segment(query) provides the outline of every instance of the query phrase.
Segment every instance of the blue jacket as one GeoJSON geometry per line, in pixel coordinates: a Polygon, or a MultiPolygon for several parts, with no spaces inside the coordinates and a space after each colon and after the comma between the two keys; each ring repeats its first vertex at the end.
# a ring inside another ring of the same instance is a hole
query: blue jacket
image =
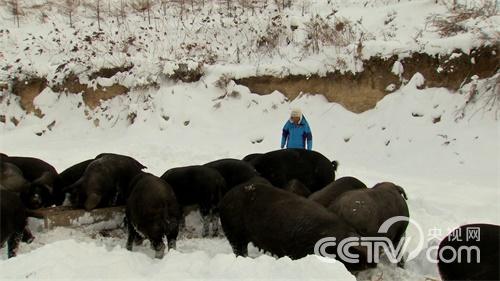
{"type": "Polygon", "coordinates": [[[312,134],[309,126],[307,121],[303,115],[298,125],[295,124],[290,120],[287,121],[283,127],[281,143],[281,148],[285,148],[285,143],[287,148],[302,148],[302,149],[306,148],[306,142],[307,144],[307,149],[312,151],[312,134]]]}

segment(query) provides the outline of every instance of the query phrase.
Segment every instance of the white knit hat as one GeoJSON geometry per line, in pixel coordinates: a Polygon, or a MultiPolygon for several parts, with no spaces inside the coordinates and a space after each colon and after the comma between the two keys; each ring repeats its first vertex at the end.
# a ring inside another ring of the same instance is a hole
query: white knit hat
{"type": "Polygon", "coordinates": [[[302,117],[302,113],[300,109],[299,108],[296,108],[292,109],[291,113],[291,117],[300,117],[298,118],[302,117]]]}

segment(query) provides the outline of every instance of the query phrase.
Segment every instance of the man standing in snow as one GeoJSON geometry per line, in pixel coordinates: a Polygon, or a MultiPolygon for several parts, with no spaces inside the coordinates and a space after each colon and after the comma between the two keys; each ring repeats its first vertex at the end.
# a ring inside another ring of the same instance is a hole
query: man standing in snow
{"type": "Polygon", "coordinates": [[[286,143],[286,148],[298,148],[305,149],[307,143],[307,149],[310,150],[312,149],[312,134],[309,126],[307,121],[303,115],[300,109],[293,109],[291,113],[291,117],[285,124],[282,131],[281,148],[284,148],[286,143]]]}

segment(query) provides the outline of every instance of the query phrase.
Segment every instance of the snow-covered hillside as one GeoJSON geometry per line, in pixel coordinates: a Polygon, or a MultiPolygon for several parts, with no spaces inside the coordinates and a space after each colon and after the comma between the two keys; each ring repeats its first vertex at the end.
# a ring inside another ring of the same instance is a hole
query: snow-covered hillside
{"type": "MultiPolygon", "coordinates": [[[[278,92],[262,96],[232,82],[220,88],[220,81],[224,74],[234,78],[254,75],[321,74],[333,70],[362,70],[361,59],[373,56],[406,55],[413,51],[435,54],[460,49],[466,52],[474,47],[498,43],[499,14],[472,1],[457,1],[466,4],[465,11],[485,12],[456,19],[462,8],[452,11],[449,1],[419,1],[299,1],[284,9],[271,2],[253,1],[255,7],[233,3],[229,11],[222,1],[160,2],[152,6],[149,26],[146,11],[138,13],[128,6],[125,18],[118,13],[121,1],[103,1],[101,31],[97,27],[91,0],[73,11],[71,28],[66,5],[45,5],[43,0],[20,0],[23,11],[18,27],[7,5],[0,7],[0,112],[0,151],[7,154],[38,157],[54,165],[58,171],[103,152],[113,152],[132,156],[147,166],[147,171],[159,175],[173,167],[204,163],[225,157],[240,158],[251,153],[278,149],[282,127],[293,107],[301,107],[312,129],[314,149],[340,164],[337,177],[354,176],[371,186],[381,181],[392,181],[407,190],[411,218],[419,225],[411,225],[406,234],[411,249],[424,244],[421,254],[407,263],[405,270],[384,264],[357,276],[357,280],[414,280],[439,279],[436,266],[425,257],[426,251],[453,228],[464,223],[481,222],[500,224],[500,178],[499,73],[489,79],[473,80],[455,92],[442,88],[419,89],[426,77],[418,74],[381,100],[374,109],[357,115],[319,95],[303,94],[291,101],[278,92]],[[94,109],[87,107],[81,94],[55,92],[48,86],[33,100],[44,116],[40,117],[21,109],[20,98],[10,93],[13,80],[34,76],[47,78],[50,87],[59,84],[70,74],[75,74],[81,83],[94,87],[118,83],[131,88],[128,93],[103,102],[94,109]],[[180,63],[194,69],[201,67],[203,76],[194,83],[175,82],[172,78],[180,63]],[[313,21],[326,23],[328,33],[319,42],[307,38],[313,21]],[[112,67],[132,67],[110,78],[93,78],[92,73],[112,67]],[[456,21],[455,29],[445,34],[436,19],[456,21]]],[[[192,231],[181,234],[177,250],[156,261],[147,243],[129,252],[125,249],[126,233],[122,229],[101,231],[120,222],[74,229],[60,228],[44,231],[36,220],[30,222],[36,238],[32,244],[21,244],[18,257],[8,260],[3,248],[0,259],[0,280],[32,279],[133,280],[239,279],[254,280],[356,280],[340,263],[328,264],[313,256],[294,261],[287,258],[275,259],[250,246],[250,258],[235,257],[225,237],[199,239],[199,216],[193,213],[187,222],[192,231]]]]}
{"type": "Polygon", "coordinates": [[[364,69],[361,60],[374,56],[407,56],[414,52],[434,54],[449,54],[456,49],[468,53],[473,47],[498,44],[500,20],[495,1],[457,1],[454,10],[451,1],[444,0],[396,1],[385,0],[369,1],[335,1],[331,0],[297,1],[284,9],[272,1],[263,0],[249,1],[190,1],[190,5],[183,1],[122,1],[114,0],[86,1],[78,6],[76,1],[17,0],[21,13],[19,27],[9,5],[0,6],[2,25],[0,32],[0,83],[15,79],[23,80],[33,76],[46,78],[50,85],[59,85],[67,76],[76,75],[81,83],[93,86],[118,83],[129,88],[160,83],[167,77],[175,77],[180,64],[202,72],[219,72],[235,78],[267,74],[278,76],[293,74],[324,74],[335,70],[356,72],[364,69]],[[114,76],[110,79],[96,79],[92,75],[102,68],[127,68],[124,74],[114,76]],[[137,3],[151,3],[149,22],[146,12],[138,11],[137,3]],[[100,9],[100,30],[95,13],[98,1],[100,9]]]}

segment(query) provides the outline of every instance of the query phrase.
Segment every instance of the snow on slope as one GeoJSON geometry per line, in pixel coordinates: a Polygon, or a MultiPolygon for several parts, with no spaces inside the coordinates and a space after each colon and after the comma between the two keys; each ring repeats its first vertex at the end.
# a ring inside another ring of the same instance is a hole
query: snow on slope
{"type": "MultiPolygon", "coordinates": [[[[413,52],[425,52],[431,54],[449,54],[452,50],[459,49],[466,53],[474,47],[497,43],[500,23],[500,16],[496,13],[478,16],[459,21],[455,27],[463,31],[441,37],[432,20],[436,16],[444,18],[454,15],[442,1],[436,4],[434,0],[406,1],[307,1],[294,3],[291,7],[284,10],[278,9],[274,3],[260,4],[254,9],[235,4],[229,13],[226,6],[215,1],[207,1],[204,6],[195,6],[195,12],[187,12],[180,18],[180,8],[175,5],[168,5],[165,10],[158,5],[152,7],[153,19],[151,25],[140,15],[128,7],[125,20],[113,16],[120,2],[108,1],[111,12],[104,8],[101,30],[99,30],[90,4],[79,6],[73,13],[74,28],[69,27],[69,17],[64,14],[64,4],[40,6],[40,1],[23,0],[25,12],[18,29],[9,9],[0,7],[0,16],[3,27],[0,31],[0,82],[32,76],[46,77],[51,85],[59,84],[70,72],[79,77],[81,83],[96,86],[98,82],[88,76],[102,68],[134,66],[126,75],[118,75],[102,83],[118,83],[128,87],[140,86],[162,81],[166,76],[171,76],[180,63],[185,63],[191,68],[214,66],[236,78],[268,74],[276,76],[284,76],[290,74],[322,74],[336,70],[357,72],[363,70],[359,59],[374,56],[406,56],[413,52]],[[315,32],[330,34],[327,39],[318,39],[319,49],[313,52],[314,34],[310,27],[314,21],[324,29],[315,32]],[[341,31],[334,31],[337,26],[344,26],[341,31]],[[359,43],[364,46],[358,51],[359,43]],[[34,3],[39,5],[31,9],[34,3]]],[[[468,8],[473,9],[469,1],[465,1],[468,8]]]]}

